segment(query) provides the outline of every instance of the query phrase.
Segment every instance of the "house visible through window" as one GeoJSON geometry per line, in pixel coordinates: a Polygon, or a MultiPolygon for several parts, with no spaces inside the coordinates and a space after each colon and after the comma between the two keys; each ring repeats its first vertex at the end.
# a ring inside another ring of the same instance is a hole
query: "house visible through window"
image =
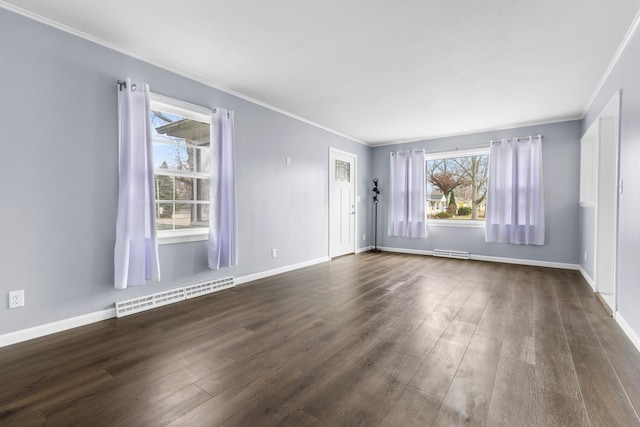
{"type": "Polygon", "coordinates": [[[489,160],[489,148],[480,150],[440,153],[427,156],[426,169],[426,210],[428,220],[449,220],[484,221],[485,217],[489,160]]]}
{"type": "Polygon", "coordinates": [[[210,118],[204,111],[190,111],[187,104],[169,100],[158,101],[159,96],[154,96],[151,102],[151,124],[153,136],[154,173],[156,210],[156,220],[159,237],[184,234],[207,233],[209,224],[210,118]]]}

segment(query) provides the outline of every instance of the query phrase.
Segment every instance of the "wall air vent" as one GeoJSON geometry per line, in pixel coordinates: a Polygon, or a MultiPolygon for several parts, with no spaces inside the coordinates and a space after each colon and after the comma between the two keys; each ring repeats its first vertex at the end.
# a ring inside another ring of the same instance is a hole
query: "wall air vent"
{"type": "Polygon", "coordinates": [[[433,254],[435,256],[442,257],[468,260],[469,258],[469,252],[438,249],[434,249],[433,254]]]}
{"type": "Polygon", "coordinates": [[[227,277],[211,281],[188,285],[183,287],[144,296],[115,302],[116,314],[118,318],[159,307],[176,302],[234,287],[235,285],[233,277],[227,277]]]}
{"type": "Polygon", "coordinates": [[[235,286],[233,277],[226,277],[228,278],[217,279],[211,282],[207,282],[191,285],[185,286],[185,293],[186,299],[188,299],[207,294],[230,288],[235,286]]]}

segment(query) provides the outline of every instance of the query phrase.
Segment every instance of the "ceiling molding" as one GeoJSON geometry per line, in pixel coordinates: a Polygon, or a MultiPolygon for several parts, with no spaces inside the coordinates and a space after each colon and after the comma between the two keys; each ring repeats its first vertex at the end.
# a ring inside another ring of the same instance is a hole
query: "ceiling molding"
{"type": "Polygon", "coordinates": [[[581,120],[581,116],[571,116],[569,117],[561,117],[553,119],[513,124],[497,127],[472,130],[465,132],[447,134],[443,134],[431,137],[397,141],[393,142],[387,142],[375,144],[370,144],[373,148],[380,147],[397,145],[418,142],[424,142],[439,139],[463,136],[485,133],[499,131],[528,127],[561,123],[570,121],[581,120]]]}
{"type": "Polygon", "coordinates": [[[582,111],[581,118],[584,118],[594,102],[597,96],[602,89],[606,81],[609,77],[615,67],[633,35],[640,25],[640,12],[638,12],[635,17],[633,22],[617,50],[610,63],[593,92],[582,111]]]}
{"type": "Polygon", "coordinates": [[[46,17],[37,14],[27,10],[17,7],[2,0],[0,0],[0,7],[33,20],[91,42],[115,51],[125,55],[187,78],[215,89],[260,106],[323,130],[349,140],[367,146],[373,146],[370,144],[327,127],[274,106],[232,90],[221,87],[203,77],[170,64],[130,51],[123,47],[93,36],[46,17]]]}

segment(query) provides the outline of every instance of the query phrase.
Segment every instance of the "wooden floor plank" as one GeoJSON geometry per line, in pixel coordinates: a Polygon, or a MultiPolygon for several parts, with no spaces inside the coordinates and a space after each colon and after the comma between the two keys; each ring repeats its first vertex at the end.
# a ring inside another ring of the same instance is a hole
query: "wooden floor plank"
{"type": "Polygon", "coordinates": [[[640,425],[637,415],[640,403],[640,355],[612,318],[605,315],[588,284],[574,271],[382,252],[358,254],[263,279],[236,288],[119,319],[113,319],[0,349],[0,426],[132,425],[177,426],[318,425],[514,425],[559,426],[640,425]]]}
{"type": "Polygon", "coordinates": [[[419,390],[411,387],[407,387],[391,410],[383,420],[380,427],[394,427],[398,426],[409,427],[415,426],[416,427],[432,425],[441,404],[441,400],[419,390]]]}
{"type": "Polygon", "coordinates": [[[433,425],[440,426],[463,425],[474,426],[483,426],[486,420],[500,354],[501,344],[499,340],[478,335],[474,335],[470,342],[467,350],[448,390],[433,425]]]}
{"type": "Polygon", "coordinates": [[[536,400],[535,371],[534,366],[524,362],[501,356],[498,366],[487,419],[487,425],[494,426],[519,426],[523,427],[536,425],[536,400]]]}

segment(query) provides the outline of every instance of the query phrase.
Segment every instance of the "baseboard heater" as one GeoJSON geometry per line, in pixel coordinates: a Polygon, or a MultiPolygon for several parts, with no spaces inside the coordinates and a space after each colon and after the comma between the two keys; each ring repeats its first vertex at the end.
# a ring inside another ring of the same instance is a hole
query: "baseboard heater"
{"type": "Polygon", "coordinates": [[[435,256],[442,257],[468,260],[469,258],[469,253],[470,252],[439,249],[434,249],[433,254],[435,256]]]}
{"type": "Polygon", "coordinates": [[[192,298],[235,287],[234,277],[227,277],[210,281],[193,284],[187,286],[143,296],[121,301],[115,302],[116,314],[118,318],[148,310],[192,298]]]}

